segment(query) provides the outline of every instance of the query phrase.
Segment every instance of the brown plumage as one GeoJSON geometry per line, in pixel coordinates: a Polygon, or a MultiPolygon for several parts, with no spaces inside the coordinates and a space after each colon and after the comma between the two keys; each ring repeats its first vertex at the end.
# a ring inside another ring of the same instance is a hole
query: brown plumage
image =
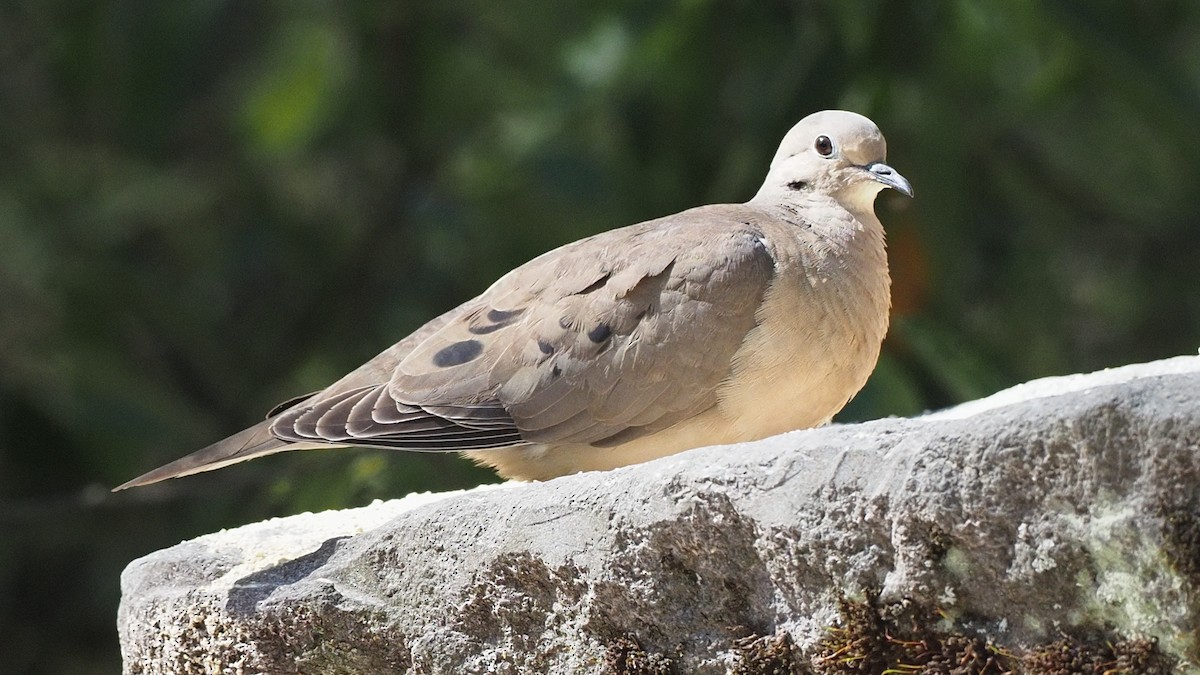
{"type": "Polygon", "coordinates": [[[323,391],[280,405],[265,422],[124,484],[118,490],[211,469],[282,450],[351,445],[426,451],[461,451],[508,477],[537,479],[640,462],[702,445],[749,440],[827,422],[863,385],[874,365],[888,322],[888,276],[882,229],[871,208],[876,193],[889,185],[911,195],[909,183],[883,163],[886,144],[872,122],[854,113],[831,111],[806,117],[785,137],[762,189],[748,204],[706,206],[583,239],[540,256],[502,277],[481,295],[434,320],[323,391]]]}

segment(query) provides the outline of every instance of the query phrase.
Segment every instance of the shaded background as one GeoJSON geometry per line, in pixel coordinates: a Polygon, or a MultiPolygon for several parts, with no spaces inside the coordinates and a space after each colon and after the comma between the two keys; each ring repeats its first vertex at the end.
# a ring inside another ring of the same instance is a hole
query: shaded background
{"type": "Polygon", "coordinates": [[[289,2],[17,0],[0,5],[0,660],[7,672],[114,673],[120,665],[114,628],[120,570],[130,559],[208,531],[300,511],[360,505],[409,492],[467,486],[494,478],[456,457],[363,451],[296,453],[116,496],[106,488],[256,421],[279,400],[321,387],[533,255],[582,236],[709,202],[742,201],[754,193],[783,132],[810,111],[838,106],[869,114],[889,137],[891,163],[914,182],[916,201],[885,194],[877,207],[888,229],[895,286],[894,325],[875,376],[840,420],[916,414],[1033,378],[1195,352],[1200,339],[1200,3],[965,1],[939,3],[845,2],[289,2]]]}

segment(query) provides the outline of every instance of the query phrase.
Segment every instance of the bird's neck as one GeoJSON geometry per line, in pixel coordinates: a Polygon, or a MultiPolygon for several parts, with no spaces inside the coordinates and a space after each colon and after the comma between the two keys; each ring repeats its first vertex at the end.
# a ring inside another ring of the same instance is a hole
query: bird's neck
{"type": "Polygon", "coordinates": [[[874,215],[874,201],[883,187],[876,183],[862,183],[831,192],[824,190],[814,190],[802,185],[792,184],[783,185],[768,182],[764,184],[748,204],[762,208],[772,205],[785,205],[803,209],[841,208],[857,217],[874,215]]]}
{"type": "Polygon", "coordinates": [[[853,269],[879,271],[879,275],[859,280],[870,288],[861,289],[874,299],[887,297],[889,283],[887,269],[885,231],[870,202],[863,204],[856,202],[853,210],[841,201],[829,196],[807,192],[784,199],[777,194],[761,201],[757,196],[746,205],[771,215],[780,223],[788,225],[789,234],[805,244],[792,252],[800,255],[803,268],[817,270],[849,267],[853,269]]]}

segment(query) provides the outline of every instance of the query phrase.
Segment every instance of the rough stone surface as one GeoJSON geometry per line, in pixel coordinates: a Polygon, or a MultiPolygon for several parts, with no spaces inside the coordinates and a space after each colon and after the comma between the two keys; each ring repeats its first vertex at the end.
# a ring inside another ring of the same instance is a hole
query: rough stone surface
{"type": "Polygon", "coordinates": [[[1063,636],[1104,640],[1150,638],[1181,672],[1195,672],[1200,651],[1200,359],[1194,355],[1085,375],[1038,381],[938,414],[797,432],[750,444],[701,449],[643,465],[532,484],[512,484],[447,495],[423,495],[340,512],[300,515],[200,537],[132,562],[123,575],[119,627],[126,673],[268,672],[273,673],[665,673],[838,672],[818,650],[846,629],[848,603],[864,602],[927,618],[934,627],[981,655],[985,641],[1013,653],[1055,643],[1035,658],[1072,653],[1063,636]]]}

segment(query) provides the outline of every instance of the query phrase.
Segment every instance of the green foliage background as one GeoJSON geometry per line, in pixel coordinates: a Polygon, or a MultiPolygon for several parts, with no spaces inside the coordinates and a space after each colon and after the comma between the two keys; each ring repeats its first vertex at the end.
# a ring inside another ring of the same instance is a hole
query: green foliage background
{"type": "Polygon", "coordinates": [[[842,420],[916,414],[1033,378],[1194,352],[1200,343],[1200,2],[965,0],[931,3],[820,1],[416,2],[17,0],[0,5],[0,660],[6,672],[113,673],[120,667],[114,627],[119,571],[132,558],[202,533],[272,516],[474,484],[491,476],[454,457],[349,451],[278,456],[148,489],[111,496],[106,488],[253,422],[280,400],[320,387],[527,259],[587,234],[711,202],[744,200],[753,194],[780,137],[801,116],[824,107],[848,108],[870,115],[889,136],[891,162],[916,185],[916,201],[885,195],[877,205],[890,236],[896,303],[894,326],[876,375],[842,420]]]}

